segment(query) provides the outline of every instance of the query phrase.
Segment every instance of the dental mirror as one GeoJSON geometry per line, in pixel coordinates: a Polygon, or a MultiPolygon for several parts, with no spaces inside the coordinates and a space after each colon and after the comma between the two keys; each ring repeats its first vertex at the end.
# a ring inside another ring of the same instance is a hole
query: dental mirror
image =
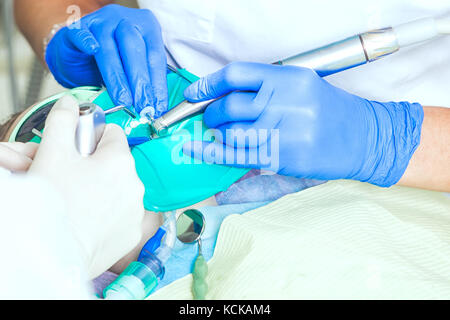
{"type": "Polygon", "coordinates": [[[205,223],[204,218],[200,211],[194,209],[190,209],[185,211],[178,217],[176,225],[177,233],[177,237],[181,242],[186,243],[193,243],[197,241],[200,237],[204,229],[205,223]]]}
{"type": "Polygon", "coordinates": [[[205,221],[204,217],[200,211],[194,209],[190,209],[185,211],[178,217],[176,225],[177,231],[177,238],[182,242],[187,244],[197,242],[199,246],[197,258],[195,260],[192,273],[193,277],[192,292],[195,300],[204,300],[208,290],[208,286],[205,279],[208,271],[208,267],[205,259],[202,254],[201,244],[201,240],[200,238],[205,228],[205,221]]]}

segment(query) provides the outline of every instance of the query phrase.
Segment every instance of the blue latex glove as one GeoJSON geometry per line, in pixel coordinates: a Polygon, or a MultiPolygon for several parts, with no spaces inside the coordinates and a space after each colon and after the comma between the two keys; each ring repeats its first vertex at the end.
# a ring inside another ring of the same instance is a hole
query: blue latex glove
{"type": "Polygon", "coordinates": [[[117,5],[108,5],[82,18],[78,23],[81,28],[75,23],[58,31],[47,46],[45,58],[49,68],[57,81],[62,85],[69,88],[88,85],[98,86],[105,85],[113,100],[116,105],[134,106],[137,113],[146,107],[155,107],[155,117],[160,116],[167,108],[168,99],[166,73],[166,57],[159,24],[154,15],[149,10],[128,8],[117,5]]]}
{"type": "Polygon", "coordinates": [[[185,153],[208,162],[221,163],[234,166],[257,168],[267,168],[283,175],[323,180],[340,179],[353,179],[387,187],[397,183],[405,171],[409,161],[419,144],[423,114],[423,107],[417,103],[399,102],[384,103],[363,99],[333,86],[309,69],[296,67],[237,62],[199,80],[186,89],[185,96],[189,101],[200,101],[215,98],[231,93],[209,105],[204,114],[204,123],[211,128],[216,128],[223,137],[215,139],[225,143],[187,142],[183,148],[185,153]],[[250,134],[249,129],[261,129],[269,132],[268,136],[260,135],[258,139],[242,139],[244,133],[250,134]],[[270,159],[263,157],[267,150],[272,153],[270,159]]]}

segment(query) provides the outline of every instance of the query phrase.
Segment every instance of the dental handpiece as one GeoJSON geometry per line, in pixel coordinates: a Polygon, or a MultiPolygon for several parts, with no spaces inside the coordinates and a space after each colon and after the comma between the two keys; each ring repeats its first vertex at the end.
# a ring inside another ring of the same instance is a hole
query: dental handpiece
{"type": "MultiPolygon", "coordinates": [[[[374,61],[391,54],[406,46],[432,39],[441,34],[446,34],[450,32],[450,23],[448,19],[440,20],[432,18],[425,18],[400,25],[393,28],[391,27],[369,31],[333,43],[274,63],[274,64],[299,66],[309,68],[315,70],[319,76],[323,77],[348,69],[353,68],[374,61]]],[[[210,100],[193,103],[184,101],[151,123],[151,124],[156,135],[163,135],[166,129],[175,124],[189,117],[203,112],[207,106],[218,99],[212,99],[210,100]]]]}
{"type": "Polygon", "coordinates": [[[105,122],[105,113],[102,108],[93,103],[83,103],[79,105],[79,119],[76,131],[75,142],[77,149],[82,156],[88,156],[94,153],[97,147],[97,145],[103,135],[106,123],[105,122]]]}

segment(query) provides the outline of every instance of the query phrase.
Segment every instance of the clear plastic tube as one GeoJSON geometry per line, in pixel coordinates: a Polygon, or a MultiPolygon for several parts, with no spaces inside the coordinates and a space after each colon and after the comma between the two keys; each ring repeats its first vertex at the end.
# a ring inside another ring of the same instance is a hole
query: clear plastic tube
{"type": "Polygon", "coordinates": [[[393,30],[396,36],[399,47],[404,47],[433,39],[439,35],[450,34],[450,18],[448,17],[435,18],[431,17],[426,18],[418,19],[394,27],[393,30]]]}
{"type": "Polygon", "coordinates": [[[158,283],[158,279],[162,279],[165,271],[164,266],[171,254],[176,238],[176,222],[175,211],[163,213],[164,221],[162,228],[166,232],[160,246],[155,250],[154,254],[148,253],[139,260],[131,263],[114,282],[109,285],[104,291],[104,295],[105,299],[123,300],[144,300],[154,289],[158,283]]]}
{"type": "Polygon", "coordinates": [[[166,232],[161,244],[155,251],[155,255],[164,265],[170,256],[175,243],[176,237],[176,222],[175,211],[171,211],[163,214],[164,218],[164,222],[162,227],[166,232]]]}

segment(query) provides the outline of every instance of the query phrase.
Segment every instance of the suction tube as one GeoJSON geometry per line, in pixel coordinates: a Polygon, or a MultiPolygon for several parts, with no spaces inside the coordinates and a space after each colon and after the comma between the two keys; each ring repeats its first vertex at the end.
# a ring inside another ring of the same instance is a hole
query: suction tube
{"type": "Polygon", "coordinates": [[[424,18],[396,26],[374,30],[350,37],[340,41],[289,58],[278,62],[278,64],[300,66],[314,69],[319,75],[323,77],[370,62],[374,61],[398,51],[400,48],[412,45],[433,39],[441,34],[450,34],[450,19],[446,18],[424,18]]]}
{"type": "Polygon", "coordinates": [[[142,256],[139,261],[132,262],[122,273],[119,277],[104,290],[103,294],[105,299],[122,300],[143,300],[152,292],[164,275],[164,265],[170,257],[176,238],[176,222],[175,211],[163,213],[164,222],[160,229],[164,231],[165,235],[160,245],[153,254],[149,252],[142,256]]]}

